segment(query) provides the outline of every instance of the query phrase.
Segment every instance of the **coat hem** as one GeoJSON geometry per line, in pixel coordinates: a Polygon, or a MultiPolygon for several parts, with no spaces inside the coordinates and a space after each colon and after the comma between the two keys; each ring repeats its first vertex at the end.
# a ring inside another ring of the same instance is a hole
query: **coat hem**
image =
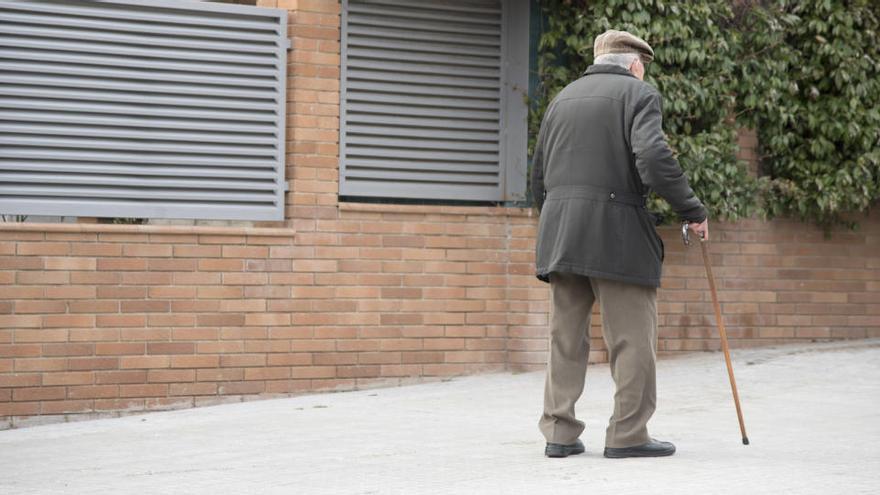
{"type": "Polygon", "coordinates": [[[543,269],[539,268],[536,273],[536,277],[543,282],[550,283],[549,276],[551,272],[559,272],[572,273],[589,277],[593,277],[614,280],[622,282],[648,286],[659,288],[660,284],[660,279],[649,279],[629,276],[621,274],[600,271],[598,270],[588,269],[578,266],[557,263],[550,269],[543,269]]]}

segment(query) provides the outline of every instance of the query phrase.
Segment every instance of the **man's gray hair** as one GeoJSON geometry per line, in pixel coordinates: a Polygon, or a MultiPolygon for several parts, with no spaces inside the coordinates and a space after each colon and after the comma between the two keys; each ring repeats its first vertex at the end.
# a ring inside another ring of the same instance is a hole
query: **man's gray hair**
{"type": "Polygon", "coordinates": [[[611,54],[603,54],[595,57],[594,64],[607,64],[620,66],[624,68],[629,69],[634,60],[638,59],[640,56],[635,53],[615,53],[611,54]]]}

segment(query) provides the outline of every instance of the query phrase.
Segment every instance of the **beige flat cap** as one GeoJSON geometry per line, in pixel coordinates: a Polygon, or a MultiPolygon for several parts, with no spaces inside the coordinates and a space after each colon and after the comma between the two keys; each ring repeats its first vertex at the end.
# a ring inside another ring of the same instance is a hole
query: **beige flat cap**
{"type": "Polygon", "coordinates": [[[654,56],[653,50],[649,44],[642,39],[626,31],[608,30],[597,36],[594,41],[594,58],[604,54],[627,53],[636,53],[640,55],[643,63],[648,63],[652,61],[654,56]]]}

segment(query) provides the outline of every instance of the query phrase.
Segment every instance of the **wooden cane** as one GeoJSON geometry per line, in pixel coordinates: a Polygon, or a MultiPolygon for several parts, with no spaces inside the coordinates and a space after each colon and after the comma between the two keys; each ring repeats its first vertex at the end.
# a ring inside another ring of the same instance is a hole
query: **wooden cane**
{"type": "MultiPolygon", "coordinates": [[[[746,433],[743,416],[729,352],[728,341],[724,324],[721,314],[720,305],[718,300],[714,277],[711,269],[711,265],[706,240],[702,231],[700,234],[702,255],[712,298],[716,321],[718,325],[721,342],[737,413],[740,428],[742,435],[742,441],[744,445],[749,445],[749,441],[746,433]]],[[[689,222],[683,222],[682,227],[682,238],[685,246],[689,246],[689,222]]]]}
{"type": "Polygon", "coordinates": [[[703,237],[701,232],[701,248],[714,308],[715,315],[720,334],[721,344],[724,355],[737,413],[740,428],[742,435],[742,441],[744,445],[749,445],[749,441],[746,432],[735,379],[730,356],[727,336],[716,291],[715,281],[712,270],[707,246],[708,242],[703,237]]]}

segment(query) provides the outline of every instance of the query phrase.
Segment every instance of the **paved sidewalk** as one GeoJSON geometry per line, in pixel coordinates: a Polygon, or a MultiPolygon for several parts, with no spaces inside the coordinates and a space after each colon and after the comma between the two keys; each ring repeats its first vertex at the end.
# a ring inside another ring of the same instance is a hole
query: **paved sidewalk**
{"type": "Polygon", "coordinates": [[[542,457],[544,442],[537,429],[543,385],[543,373],[485,375],[404,387],[250,402],[0,431],[0,494],[177,494],[616,494],[656,493],[679,494],[880,494],[880,340],[734,351],[734,360],[751,446],[742,445],[721,353],[704,353],[659,361],[659,405],[651,425],[653,436],[677,443],[678,453],[671,458],[608,460],[601,456],[605,423],[611,411],[612,386],[607,366],[593,364],[588,371],[587,389],[577,408],[588,425],[583,437],[588,453],[561,460],[542,457]]]}

